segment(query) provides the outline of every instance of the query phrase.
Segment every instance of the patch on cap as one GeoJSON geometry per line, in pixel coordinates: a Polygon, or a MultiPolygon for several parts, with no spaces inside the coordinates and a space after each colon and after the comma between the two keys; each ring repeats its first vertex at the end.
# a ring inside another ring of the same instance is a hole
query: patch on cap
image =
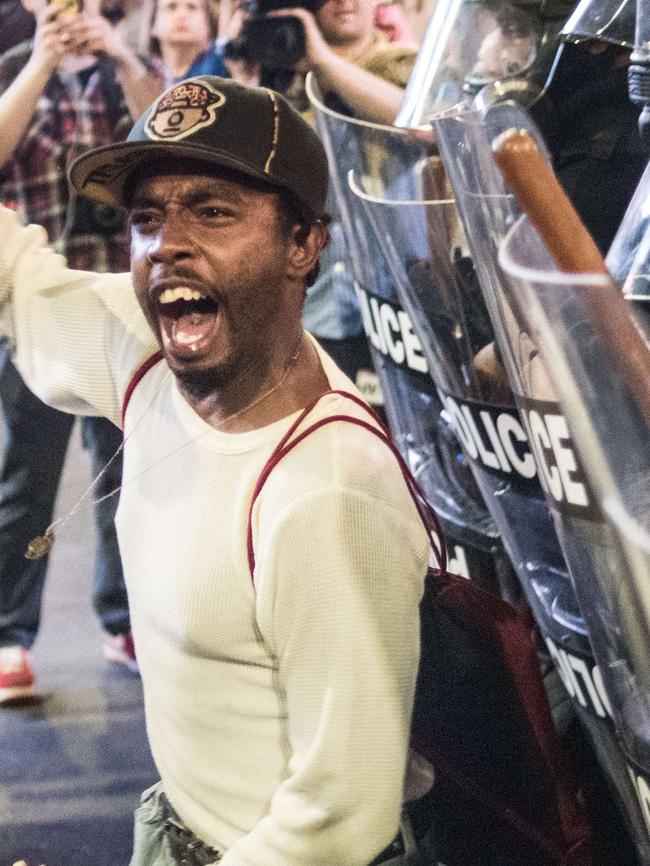
{"type": "Polygon", "coordinates": [[[191,79],[174,87],[162,95],[154,104],[145,123],[145,132],[151,139],[169,141],[180,140],[215,122],[218,110],[226,101],[225,96],[206,82],[191,79]]]}

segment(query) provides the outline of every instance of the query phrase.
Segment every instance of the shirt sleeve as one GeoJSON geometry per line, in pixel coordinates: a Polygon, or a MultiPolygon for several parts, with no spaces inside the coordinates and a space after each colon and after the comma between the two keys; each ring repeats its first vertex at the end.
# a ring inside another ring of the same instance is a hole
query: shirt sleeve
{"type": "Polygon", "coordinates": [[[398,829],[419,650],[419,606],[428,556],[428,540],[419,520],[356,490],[332,489],[314,493],[279,516],[259,552],[256,569],[259,623],[262,635],[278,663],[280,695],[286,706],[288,753],[287,776],[273,795],[268,815],[230,849],[222,861],[225,866],[365,866],[394,839],[398,829]]]}
{"type": "Polygon", "coordinates": [[[96,274],[68,269],[64,258],[54,253],[48,245],[45,231],[37,226],[23,227],[13,212],[0,206],[0,334],[11,346],[16,364],[30,389],[45,402],[59,409],[77,414],[104,415],[115,423],[120,424],[121,400],[131,377],[140,364],[157,349],[155,340],[135,298],[129,274],[96,274]]]}

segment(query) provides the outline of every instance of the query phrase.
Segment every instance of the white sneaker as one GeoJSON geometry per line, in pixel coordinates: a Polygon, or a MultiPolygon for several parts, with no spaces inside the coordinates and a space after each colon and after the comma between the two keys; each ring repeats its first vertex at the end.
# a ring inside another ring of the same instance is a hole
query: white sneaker
{"type": "Polygon", "coordinates": [[[131,632],[114,635],[104,631],[102,640],[103,654],[105,660],[126,666],[132,673],[139,673],[139,669],[136,657],[134,644],[131,632]]]}

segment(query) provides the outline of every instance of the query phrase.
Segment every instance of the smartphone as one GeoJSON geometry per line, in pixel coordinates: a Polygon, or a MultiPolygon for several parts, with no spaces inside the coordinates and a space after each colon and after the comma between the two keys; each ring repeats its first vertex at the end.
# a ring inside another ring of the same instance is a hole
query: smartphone
{"type": "Polygon", "coordinates": [[[83,6],[83,0],[49,0],[49,3],[57,7],[61,10],[60,14],[65,15],[71,15],[79,13],[83,6]]]}

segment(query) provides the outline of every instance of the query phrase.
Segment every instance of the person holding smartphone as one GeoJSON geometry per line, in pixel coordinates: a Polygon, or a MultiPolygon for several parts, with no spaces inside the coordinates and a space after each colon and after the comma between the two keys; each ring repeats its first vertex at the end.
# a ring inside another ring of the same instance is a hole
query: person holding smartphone
{"type": "MultiPolygon", "coordinates": [[[[57,0],[21,0],[24,9],[36,16],[36,35],[0,56],[0,101],[4,132],[0,138],[0,201],[17,212],[24,221],[44,225],[59,251],[66,255],[74,268],[97,271],[119,271],[128,267],[128,245],[122,218],[109,209],[84,205],[70,193],[65,171],[73,159],[90,148],[125,139],[131,124],[126,95],[136,112],[138,87],[145,80],[146,70],[116,36],[110,23],[101,16],[100,0],[85,0],[83,10],[57,0]]],[[[0,453],[0,704],[32,696],[35,686],[29,651],[37,635],[47,559],[25,560],[26,544],[50,521],[73,418],[45,406],[27,390],[5,347],[0,349],[0,426],[3,431],[3,447],[0,453]]],[[[97,547],[93,601],[103,626],[105,657],[136,669],[127,601],[113,520],[117,503],[115,497],[96,505],[97,547]]],[[[84,418],[83,439],[90,451],[95,474],[102,469],[121,444],[120,432],[105,419],[84,418]]],[[[118,458],[102,476],[98,498],[120,484],[121,462],[118,458]]]]}

